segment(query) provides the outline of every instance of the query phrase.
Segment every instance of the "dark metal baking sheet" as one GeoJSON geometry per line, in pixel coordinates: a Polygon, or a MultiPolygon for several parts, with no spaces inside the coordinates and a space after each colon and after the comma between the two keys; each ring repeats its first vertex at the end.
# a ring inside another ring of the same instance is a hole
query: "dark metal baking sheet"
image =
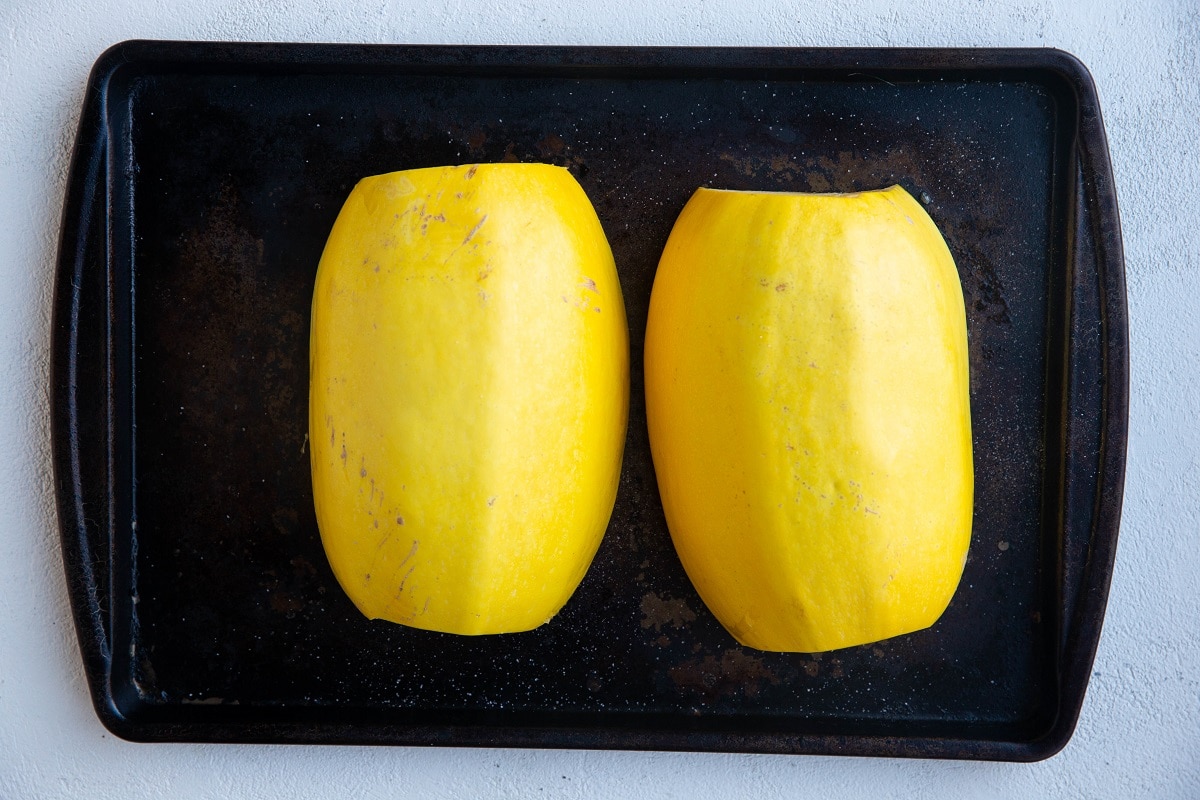
{"type": "Polygon", "coordinates": [[[1095,87],[1074,58],[1054,50],[659,49],[360,46],[126,42],[103,54],[91,75],[66,198],[55,311],[53,421],[63,552],[83,658],[98,715],[112,732],[133,740],[324,742],[710,750],[1035,760],[1056,753],[1073,733],[1101,627],[1120,514],[1127,418],[1127,315],[1117,206],[1095,87]],[[691,588],[669,542],[649,457],[640,368],[645,319],[656,260],[676,216],[695,187],[848,192],[899,183],[924,202],[955,254],[967,300],[977,489],[973,541],[961,586],[943,618],[927,631],[819,656],[760,653],[736,645],[691,588]],[[364,620],[338,588],[323,555],[314,519],[305,436],[309,299],[323,241],[348,191],[361,176],[413,167],[495,160],[547,161],[569,167],[593,200],[615,252],[627,304],[632,348],[631,414],[622,481],[612,521],[594,564],[568,606],[546,626],[527,634],[465,639],[364,620]]]}

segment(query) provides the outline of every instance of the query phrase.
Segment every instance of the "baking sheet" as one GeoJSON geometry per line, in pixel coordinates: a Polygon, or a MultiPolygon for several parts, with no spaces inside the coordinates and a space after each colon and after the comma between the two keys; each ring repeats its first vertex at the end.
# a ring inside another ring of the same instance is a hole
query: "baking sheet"
{"type": "Polygon", "coordinates": [[[345,46],[127,42],[104,54],[91,75],[66,202],[56,302],[54,430],[64,557],[81,646],[98,715],[115,734],[135,740],[322,742],[711,750],[1033,760],[1056,753],[1073,732],[1101,626],[1119,519],[1127,416],[1127,316],[1117,207],[1095,92],[1084,67],[1068,55],[1050,50],[855,50],[345,46]],[[962,583],[949,609],[931,630],[823,655],[762,653],[738,646],[700,602],[674,554],[658,499],[645,427],[641,348],[655,264],[675,218],[694,188],[853,192],[896,183],[921,200],[945,236],[959,268],[968,310],[976,493],[973,539],[962,583]],[[341,592],[323,556],[313,513],[306,438],[308,321],[313,279],[325,238],[348,191],[364,175],[426,166],[506,160],[551,162],[569,168],[592,199],[614,250],[630,323],[632,389],[625,459],[615,512],[596,560],[573,598],[553,621],[531,633],[471,639],[364,620],[341,592]]]}

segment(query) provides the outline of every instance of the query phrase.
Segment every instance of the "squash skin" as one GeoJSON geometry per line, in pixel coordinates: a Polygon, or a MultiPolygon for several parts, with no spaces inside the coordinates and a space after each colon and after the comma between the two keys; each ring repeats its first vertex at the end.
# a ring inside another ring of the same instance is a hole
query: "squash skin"
{"type": "Polygon", "coordinates": [[[647,415],[652,454],[668,526],[682,564],[707,607],[741,644],[767,651],[819,652],[872,642],[930,627],[942,614],[958,586],[969,546],[973,506],[973,476],[966,321],[961,286],[951,254],[926,210],[899,186],[884,190],[844,195],[697,190],[678,218],[661,258],[652,293],[645,345],[647,415]]]}
{"type": "Polygon", "coordinates": [[[525,631],[545,623],[565,605],[591,563],[611,516],[619,478],[628,412],[628,336],[623,301],[612,255],[598,219],[582,189],[566,169],[542,164],[482,164],[406,171],[365,178],[352,190],[332,230],[318,268],[311,326],[309,423],[314,501],[324,549],[339,583],[364,615],[427,630],[471,635],[525,631]]]}

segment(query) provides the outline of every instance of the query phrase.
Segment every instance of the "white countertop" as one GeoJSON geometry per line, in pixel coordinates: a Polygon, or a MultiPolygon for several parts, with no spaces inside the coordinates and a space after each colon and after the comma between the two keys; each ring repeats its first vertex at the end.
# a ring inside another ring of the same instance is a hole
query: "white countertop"
{"type": "Polygon", "coordinates": [[[180,2],[9,0],[0,4],[0,414],[0,497],[0,730],[0,798],[109,798],[504,797],[915,797],[1200,798],[1200,426],[1200,160],[1200,10],[1189,0],[1067,2],[920,0],[894,8],[882,0],[848,3],[719,0],[700,2],[494,0],[488,9],[461,2],[290,0],[269,4],[230,0],[180,2]],[[1044,46],[1064,49],[1081,58],[1095,79],[1104,113],[1123,218],[1132,341],[1130,437],[1123,523],[1104,632],[1076,734],[1060,755],[1034,765],[846,758],[520,750],[130,744],[106,732],[91,709],[67,601],[54,504],[48,401],[50,314],[58,232],[68,162],[89,68],[107,46],[132,38],[410,43],[797,46],[1044,46]]]}

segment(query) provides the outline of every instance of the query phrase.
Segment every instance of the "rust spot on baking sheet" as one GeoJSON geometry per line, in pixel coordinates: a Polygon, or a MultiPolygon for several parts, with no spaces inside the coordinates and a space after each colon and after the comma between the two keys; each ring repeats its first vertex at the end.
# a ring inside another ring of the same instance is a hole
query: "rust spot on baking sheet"
{"type": "Polygon", "coordinates": [[[270,599],[270,604],[273,611],[280,613],[294,613],[300,610],[304,607],[303,601],[293,595],[283,592],[276,592],[271,594],[270,599]]]}
{"type": "Polygon", "coordinates": [[[683,599],[664,599],[652,591],[643,596],[641,603],[641,609],[643,616],[641,623],[643,629],[653,628],[656,633],[661,631],[664,626],[668,626],[679,629],[696,620],[696,616],[683,599]]]}
{"type": "Polygon", "coordinates": [[[538,142],[536,144],[537,149],[544,158],[551,159],[562,154],[566,146],[564,140],[556,134],[550,133],[538,142]]]}
{"type": "Polygon", "coordinates": [[[754,697],[758,695],[764,684],[778,685],[780,680],[773,670],[763,664],[760,658],[740,650],[725,650],[719,659],[711,655],[685,662],[670,669],[668,673],[672,681],[682,690],[698,693],[709,699],[742,693],[747,697],[754,697]]]}

